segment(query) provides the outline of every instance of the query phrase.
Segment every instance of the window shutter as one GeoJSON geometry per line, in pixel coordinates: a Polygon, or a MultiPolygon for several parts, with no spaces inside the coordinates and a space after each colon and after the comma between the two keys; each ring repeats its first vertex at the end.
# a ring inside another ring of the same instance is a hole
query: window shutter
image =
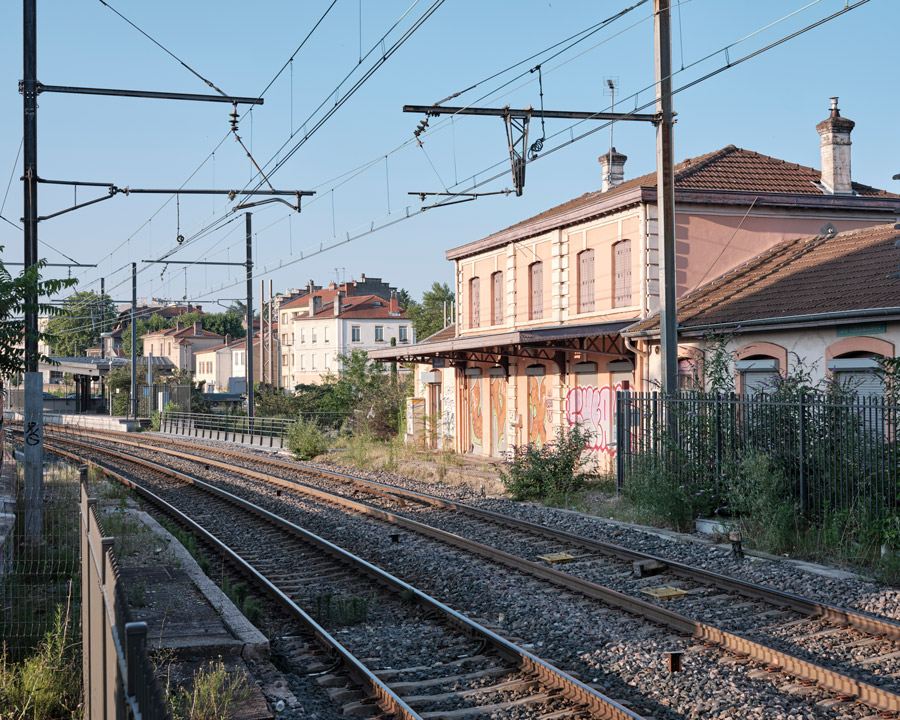
{"type": "Polygon", "coordinates": [[[531,285],[531,319],[540,319],[543,317],[542,272],[542,262],[536,262],[531,265],[531,275],[530,279],[531,285]]]}
{"type": "Polygon", "coordinates": [[[614,307],[623,307],[632,305],[631,255],[631,240],[625,240],[618,243],[614,246],[614,307]]]}
{"type": "Polygon", "coordinates": [[[493,274],[492,292],[493,294],[493,316],[492,325],[498,325],[503,322],[503,291],[502,272],[498,271],[493,274]]]}
{"type": "Polygon", "coordinates": [[[580,281],[579,294],[579,312],[592,312],[595,308],[594,265],[594,250],[584,250],[579,256],[579,277],[580,281]]]}
{"type": "Polygon", "coordinates": [[[470,281],[470,315],[471,313],[470,327],[475,328],[480,327],[480,278],[474,276],[470,281]]]}

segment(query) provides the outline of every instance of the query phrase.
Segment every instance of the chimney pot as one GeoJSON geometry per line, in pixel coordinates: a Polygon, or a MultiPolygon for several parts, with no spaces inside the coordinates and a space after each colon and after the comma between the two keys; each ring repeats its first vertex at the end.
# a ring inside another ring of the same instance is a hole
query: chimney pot
{"type": "Polygon", "coordinates": [[[822,167],[821,178],[821,185],[825,194],[853,194],[851,171],[850,135],[855,125],[853,121],[841,116],[837,105],[838,97],[832,97],[829,117],[817,125],[816,129],[820,136],[821,163],[822,167]]]}
{"type": "Polygon", "coordinates": [[[624,165],[627,160],[627,156],[616,151],[615,147],[611,147],[609,152],[603,155],[598,158],[602,168],[602,183],[601,192],[604,192],[623,183],[624,181],[624,165]]]}

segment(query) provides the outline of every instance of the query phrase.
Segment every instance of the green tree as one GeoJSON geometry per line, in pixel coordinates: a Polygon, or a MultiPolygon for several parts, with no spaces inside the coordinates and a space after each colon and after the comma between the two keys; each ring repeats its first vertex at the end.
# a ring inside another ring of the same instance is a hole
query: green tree
{"type": "Polygon", "coordinates": [[[295,417],[297,410],[297,397],[286,394],[282,389],[266,383],[259,383],[255,390],[254,399],[255,415],[262,417],[285,418],[295,417]]]}
{"type": "MultiPolygon", "coordinates": [[[[20,346],[25,335],[24,314],[27,310],[40,314],[55,316],[61,313],[61,308],[41,302],[39,298],[52,295],[77,284],[77,279],[56,279],[42,280],[40,272],[46,265],[46,260],[40,260],[37,264],[22,271],[18,276],[13,277],[0,261],[0,376],[9,377],[15,376],[24,371],[25,359],[25,351],[20,346]],[[26,305],[26,299],[30,296],[35,296],[39,299],[36,306],[26,305]]],[[[48,339],[46,334],[36,333],[37,341],[48,339]]],[[[45,356],[37,355],[34,360],[49,360],[45,356]]],[[[0,253],[4,249],[0,245],[0,253]]]]}
{"type": "Polygon", "coordinates": [[[203,329],[222,335],[230,335],[234,339],[246,337],[246,332],[242,323],[245,318],[230,309],[223,313],[211,313],[205,314],[202,318],[203,329]]]}
{"type": "Polygon", "coordinates": [[[413,303],[407,310],[407,314],[413,320],[417,340],[420,341],[444,328],[445,302],[448,321],[451,314],[451,308],[455,295],[447,283],[434,282],[430,290],[423,293],[422,303],[413,303]]]}
{"type": "MultiPolygon", "coordinates": [[[[164,321],[157,315],[153,315],[146,321],[139,317],[135,323],[137,339],[137,349],[136,353],[139,357],[143,356],[143,335],[165,327],[164,321]],[[162,327],[152,328],[151,324],[158,325],[162,320],[162,327]]],[[[123,351],[126,357],[130,357],[131,351],[131,329],[130,324],[123,331],[122,337],[123,347],[123,351]]]]}
{"type": "Polygon", "coordinates": [[[111,321],[116,315],[115,306],[108,295],[101,295],[94,291],[78,291],[67,298],[60,313],[49,320],[46,333],[50,340],[51,349],[55,355],[67,357],[84,356],[88,348],[100,343],[100,332],[105,331],[101,326],[101,318],[105,307],[105,317],[111,321]]]}
{"type": "Polygon", "coordinates": [[[414,306],[418,306],[418,304],[412,297],[406,289],[400,289],[397,295],[399,307],[405,311],[407,311],[414,306]]]}

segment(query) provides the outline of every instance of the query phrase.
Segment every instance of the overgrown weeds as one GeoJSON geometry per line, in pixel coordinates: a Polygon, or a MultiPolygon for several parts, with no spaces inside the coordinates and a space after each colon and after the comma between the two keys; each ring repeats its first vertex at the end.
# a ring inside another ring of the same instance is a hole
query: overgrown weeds
{"type": "Polygon", "coordinates": [[[353,595],[347,597],[326,593],[313,597],[313,615],[321,621],[329,621],[338,625],[353,625],[365,621],[369,610],[369,599],[353,595]]]}
{"type": "Polygon", "coordinates": [[[288,448],[296,459],[303,460],[310,460],[327,452],[329,443],[327,434],[314,419],[305,419],[301,417],[288,430],[286,439],[288,448]]]}
{"type": "Polygon", "coordinates": [[[18,662],[11,661],[4,645],[0,653],[0,718],[7,720],[72,720],[82,717],[82,682],[80,642],[75,640],[69,606],[57,608],[52,626],[35,652],[18,662]]]}
{"type": "Polygon", "coordinates": [[[549,500],[558,503],[583,488],[588,475],[583,472],[584,464],[583,454],[589,444],[589,435],[579,424],[567,429],[562,427],[558,428],[554,440],[543,445],[532,443],[522,446],[513,446],[510,452],[509,459],[500,464],[498,469],[500,478],[507,492],[516,500],[549,500]]]}
{"type": "Polygon", "coordinates": [[[245,676],[239,672],[229,673],[223,662],[219,660],[203,666],[194,673],[188,688],[180,687],[173,692],[168,692],[169,707],[174,720],[228,720],[236,707],[250,697],[250,686],[245,676]]]}

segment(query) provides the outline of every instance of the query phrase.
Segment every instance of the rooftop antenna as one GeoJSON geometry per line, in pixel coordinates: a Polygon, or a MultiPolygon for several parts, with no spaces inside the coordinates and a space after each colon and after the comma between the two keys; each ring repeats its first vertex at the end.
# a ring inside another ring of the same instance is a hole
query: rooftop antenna
{"type": "MultiPolygon", "coordinates": [[[[606,89],[603,94],[611,97],[611,112],[615,113],[615,95],[619,82],[618,76],[610,76],[603,79],[606,85],[606,89]]],[[[610,129],[610,157],[614,146],[613,139],[613,135],[615,123],[611,122],[609,127],[610,129]]]]}

